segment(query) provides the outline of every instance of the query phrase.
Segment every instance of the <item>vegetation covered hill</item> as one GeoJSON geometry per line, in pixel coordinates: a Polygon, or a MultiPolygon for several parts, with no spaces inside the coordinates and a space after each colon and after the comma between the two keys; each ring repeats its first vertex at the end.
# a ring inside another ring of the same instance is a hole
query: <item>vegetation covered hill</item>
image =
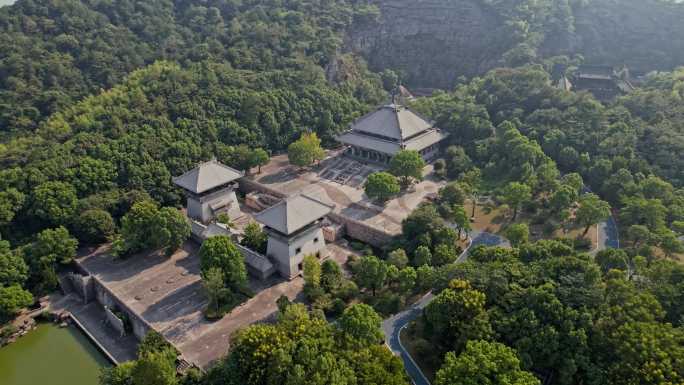
{"type": "Polygon", "coordinates": [[[358,14],[363,14],[368,6],[363,2],[303,0],[283,2],[275,1],[250,1],[214,0],[203,2],[179,0],[124,1],[74,0],[57,1],[25,0],[0,10],[0,132],[33,129],[47,116],[91,94],[118,84],[129,72],[162,59],[185,64],[209,60],[230,64],[233,68],[256,71],[293,69],[317,72],[311,66],[325,67],[335,59],[343,34],[358,14]]]}
{"type": "Polygon", "coordinates": [[[581,55],[587,63],[619,66],[626,65],[635,72],[643,73],[654,70],[669,70],[684,63],[684,28],[681,22],[684,18],[684,5],[667,0],[427,0],[418,2],[405,0],[375,0],[380,12],[375,20],[357,26],[351,30],[349,42],[351,47],[364,53],[373,69],[391,68],[405,72],[405,80],[409,86],[420,87],[449,88],[462,76],[469,77],[482,74],[495,67],[520,65],[562,55],[572,58],[581,55]]]}
{"type": "MultiPolygon", "coordinates": [[[[670,69],[683,63],[682,6],[663,1],[478,0],[370,1],[277,0],[137,1],[20,0],[14,6],[0,9],[0,286],[0,323],[56,285],[56,269],[72,260],[79,244],[97,243],[137,229],[121,219],[129,210],[158,225],[162,211],[155,205],[180,206],[180,192],[170,184],[172,177],[213,156],[240,169],[249,167],[251,150],[282,151],[304,132],[313,131],[326,144],[355,117],[382,101],[397,79],[391,70],[375,75],[351,49],[361,50],[376,69],[402,70],[410,83],[452,89],[420,100],[413,105],[452,134],[440,172],[472,189],[452,195],[476,195],[480,178],[500,184],[515,215],[518,210],[541,213],[544,225],[568,214],[585,183],[617,210],[627,250],[603,254],[594,262],[565,243],[548,243],[563,250],[557,255],[542,245],[532,264],[522,266],[526,243],[510,252],[493,249],[483,252],[476,264],[456,268],[456,232],[438,216],[469,220],[464,208],[424,206],[405,222],[406,250],[387,259],[400,266],[392,270],[378,257],[363,258],[381,276],[379,289],[403,301],[394,291],[412,278],[417,288],[445,288],[452,277],[468,279],[472,288],[486,293],[486,311],[492,313],[493,338],[518,352],[497,348],[505,357],[520,355],[519,369],[530,370],[549,384],[621,382],[663,383],[649,372],[622,371],[616,359],[650,368],[640,357],[615,357],[609,352],[629,352],[640,333],[657,342],[652,356],[670,355],[674,366],[664,378],[676,384],[684,375],[681,341],[682,266],[659,262],[659,254],[672,255],[683,247],[677,239],[684,231],[684,75],[681,70],[652,75],[638,91],[605,106],[588,94],[561,91],[551,86],[547,70],[553,62],[578,63],[578,57],[551,58],[556,55],[585,56],[587,61],[629,65],[639,70],[670,69]],[[611,299],[610,285],[644,301],[622,331],[601,342],[603,366],[590,365],[592,333],[612,333],[612,306],[624,298],[611,299]],[[525,316],[529,304],[539,307],[544,331],[563,330],[558,345],[542,351],[535,319],[523,325],[506,314],[525,316]],[[583,335],[569,360],[562,359],[565,340],[577,331],[583,335]],[[511,273],[516,279],[482,282],[488,268],[511,273]],[[673,346],[659,344],[665,335],[674,335],[673,346]],[[502,286],[508,294],[489,295],[502,286]],[[606,368],[610,378],[593,371],[606,368]],[[459,75],[481,75],[457,81],[459,75]],[[535,273],[547,267],[543,280],[535,273]]],[[[291,384],[314,378],[321,383],[405,383],[399,362],[371,341],[361,349],[336,349],[346,334],[299,309],[275,326],[249,328],[240,344],[206,381],[219,383],[238,372],[254,383],[282,379],[281,368],[291,373],[291,384]],[[269,350],[268,363],[261,359],[263,348],[269,350]],[[310,334],[299,340],[301,326],[310,334]]],[[[589,225],[608,216],[608,204],[587,193],[600,210],[589,225]]],[[[374,291],[379,282],[362,274],[361,289],[374,291]]],[[[182,222],[168,214],[167,227],[182,222]]],[[[472,343],[471,354],[489,345],[472,343]]],[[[170,385],[177,380],[169,363],[170,385]]]]}

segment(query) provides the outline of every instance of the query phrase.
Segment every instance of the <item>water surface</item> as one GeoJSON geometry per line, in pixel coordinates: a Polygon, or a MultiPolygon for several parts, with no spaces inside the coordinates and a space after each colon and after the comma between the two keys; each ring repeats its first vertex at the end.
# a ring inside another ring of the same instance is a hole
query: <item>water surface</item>
{"type": "Polygon", "coordinates": [[[50,323],[41,323],[37,328],[15,342],[0,349],[0,384],[5,385],[97,385],[100,368],[111,365],[105,357],[87,338],[83,333],[74,326],[62,328],[50,323]]]}

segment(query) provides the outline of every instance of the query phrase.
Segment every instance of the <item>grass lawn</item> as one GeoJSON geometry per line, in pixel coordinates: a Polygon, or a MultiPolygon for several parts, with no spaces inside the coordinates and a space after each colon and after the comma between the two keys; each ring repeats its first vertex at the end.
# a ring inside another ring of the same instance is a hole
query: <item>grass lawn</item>
{"type": "Polygon", "coordinates": [[[653,247],[653,253],[655,257],[665,259],[672,259],[680,263],[684,264],[684,254],[680,253],[677,253],[673,254],[671,258],[666,256],[664,252],[659,248],[657,247],[653,247]]]}
{"type": "MultiPolygon", "coordinates": [[[[499,208],[493,208],[479,204],[476,206],[474,219],[471,223],[471,227],[475,230],[483,231],[498,234],[505,222],[505,216],[499,208]]],[[[464,205],[468,214],[472,213],[472,200],[468,200],[465,205],[464,205]]]]}
{"type": "MultiPolygon", "coordinates": [[[[473,229],[500,235],[504,236],[504,231],[507,226],[513,223],[527,223],[530,229],[530,241],[536,241],[541,239],[558,238],[563,238],[576,239],[582,235],[584,229],[579,227],[573,227],[568,230],[558,229],[550,236],[545,235],[543,231],[543,225],[534,225],[530,224],[531,218],[529,214],[521,210],[515,222],[511,221],[511,217],[509,212],[498,207],[492,207],[488,205],[477,204],[475,211],[475,217],[471,225],[473,229]]],[[[585,236],[591,243],[591,249],[595,249],[598,245],[597,225],[593,225],[585,236]]],[[[472,213],[472,201],[468,200],[465,205],[467,212],[472,213]]]]}

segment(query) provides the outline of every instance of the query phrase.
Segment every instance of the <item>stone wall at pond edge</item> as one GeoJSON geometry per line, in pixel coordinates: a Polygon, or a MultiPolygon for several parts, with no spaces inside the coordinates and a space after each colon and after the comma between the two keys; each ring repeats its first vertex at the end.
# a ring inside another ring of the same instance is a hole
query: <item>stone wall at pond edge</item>
{"type": "Polygon", "coordinates": [[[126,334],[125,328],[124,321],[115,314],[106,306],[104,308],[106,317],[108,324],[118,332],[121,337],[125,336],[126,334]]]}

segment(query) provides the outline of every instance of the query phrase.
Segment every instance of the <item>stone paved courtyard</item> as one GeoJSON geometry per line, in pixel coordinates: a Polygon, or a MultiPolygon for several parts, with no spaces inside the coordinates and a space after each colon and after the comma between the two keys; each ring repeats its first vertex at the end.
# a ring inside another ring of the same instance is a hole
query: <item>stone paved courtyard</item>
{"type": "Polygon", "coordinates": [[[325,160],[309,170],[302,170],[290,165],[286,155],[275,156],[257,175],[255,169],[251,178],[262,185],[289,195],[303,193],[335,206],[334,212],[362,222],[393,235],[401,233],[401,222],[428,196],[436,193],[444,183],[431,178],[432,166],[428,165],[424,171],[425,179],[399,196],[387,202],[384,207],[375,204],[364,194],[363,186],[368,175],[374,172],[383,170],[383,166],[363,163],[341,155],[339,152],[329,151],[325,160]]]}
{"type": "MultiPolygon", "coordinates": [[[[204,369],[226,354],[230,345],[230,336],[239,329],[254,323],[274,320],[277,309],[276,301],[282,294],[294,301],[303,301],[303,279],[299,277],[290,281],[274,276],[265,281],[250,279],[250,287],[257,294],[218,321],[207,321],[201,312],[207,306],[207,299],[202,291],[197,243],[190,241],[169,258],[157,253],[136,255],[124,260],[113,258],[105,246],[77,259],[79,265],[103,283],[120,300],[167,338],[182,354],[186,360],[204,369]]],[[[345,262],[347,255],[353,252],[339,245],[329,245],[329,257],[341,264],[345,262]]]]}
{"type": "Polygon", "coordinates": [[[205,319],[202,312],[208,302],[202,290],[199,265],[198,246],[193,242],[188,242],[170,258],[154,253],[133,256],[124,260],[114,259],[104,247],[77,260],[80,265],[99,280],[124,303],[149,323],[179,349],[185,359],[203,368],[207,368],[214,361],[222,357],[228,351],[230,335],[240,328],[256,322],[269,320],[277,312],[276,301],[282,294],[293,300],[301,300],[302,278],[288,281],[275,277],[265,282],[253,280],[249,283],[256,295],[219,320],[211,322],[205,319]]]}

